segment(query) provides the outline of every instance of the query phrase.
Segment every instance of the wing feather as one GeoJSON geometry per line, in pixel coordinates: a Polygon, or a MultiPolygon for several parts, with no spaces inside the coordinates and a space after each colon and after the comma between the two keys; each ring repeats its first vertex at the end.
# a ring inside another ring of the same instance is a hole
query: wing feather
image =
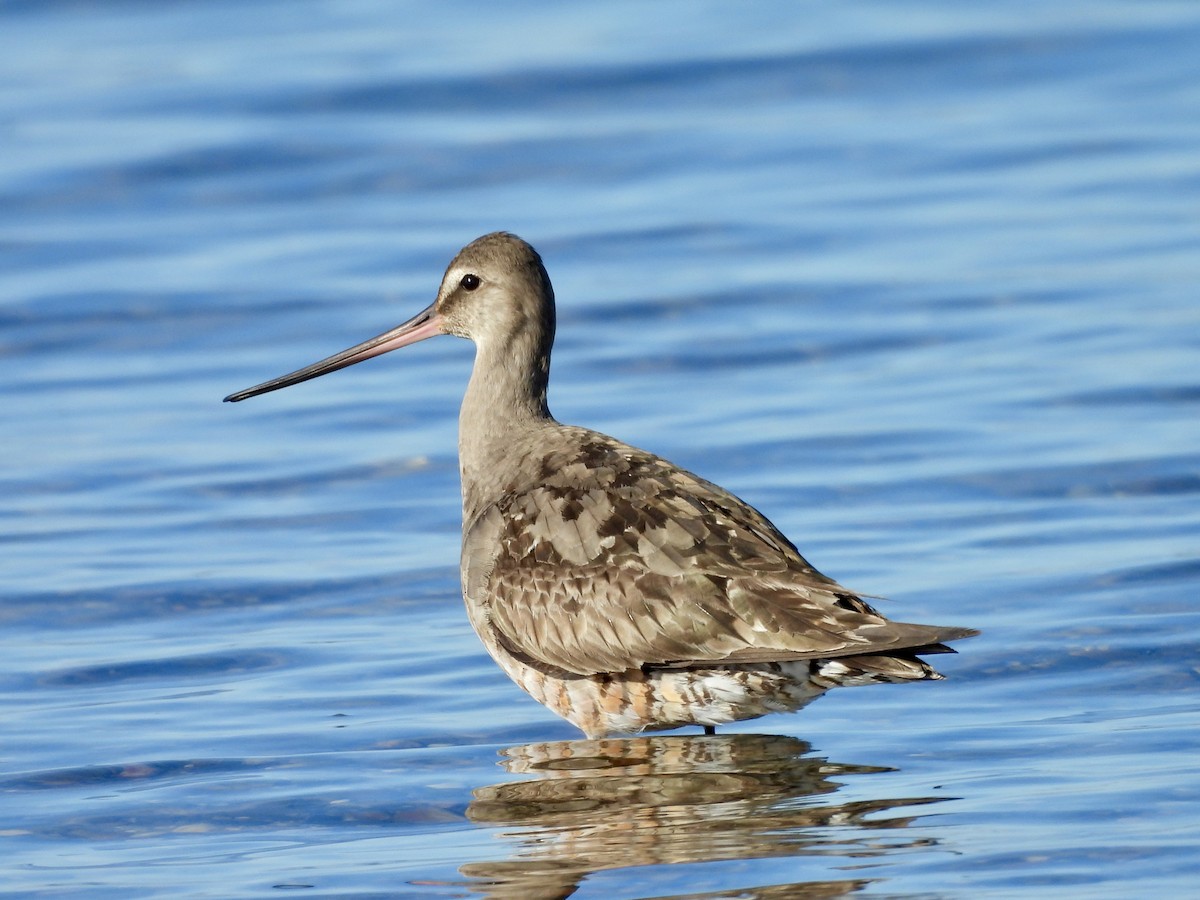
{"type": "Polygon", "coordinates": [[[584,676],[646,666],[686,666],[710,663],[744,663],[860,655],[936,645],[969,634],[970,630],[890,623],[861,598],[815,570],[763,515],[722,489],[645,452],[587,431],[577,446],[548,455],[539,469],[552,474],[531,485],[511,491],[470,525],[464,538],[464,592],[481,614],[472,617],[494,631],[498,642],[542,664],[584,676]]]}

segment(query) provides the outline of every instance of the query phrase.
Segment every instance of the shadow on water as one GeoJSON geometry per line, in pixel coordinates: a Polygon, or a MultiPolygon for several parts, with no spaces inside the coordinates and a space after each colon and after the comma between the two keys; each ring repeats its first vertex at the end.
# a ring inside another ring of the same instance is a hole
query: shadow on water
{"type": "MultiPolygon", "coordinates": [[[[806,856],[842,857],[859,861],[931,843],[928,837],[894,840],[879,831],[904,829],[916,819],[914,815],[881,815],[946,799],[925,797],[834,803],[840,776],[889,772],[893,769],[839,764],[811,755],[809,744],[789,736],[739,735],[646,737],[528,744],[503,751],[508,772],[534,777],[475,789],[466,816],[477,824],[515,829],[504,834],[515,846],[511,860],[469,863],[459,868],[472,890],[490,898],[564,898],[573,894],[587,875],[632,867],[806,856]]],[[[875,878],[739,886],[738,897],[836,897],[859,891],[875,878]]],[[[730,896],[728,889],[712,896],[730,896]]]]}

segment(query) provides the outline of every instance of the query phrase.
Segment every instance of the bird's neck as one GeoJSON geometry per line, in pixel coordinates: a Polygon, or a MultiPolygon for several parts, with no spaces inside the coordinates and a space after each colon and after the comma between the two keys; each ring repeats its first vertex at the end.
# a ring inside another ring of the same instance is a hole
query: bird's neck
{"type": "Polygon", "coordinates": [[[464,525],[469,525],[480,512],[513,488],[519,479],[522,463],[537,446],[538,434],[546,427],[556,425],[546,404],[550,359],[550,343],[533,332],[520,332],[506,340],[478,344],[474,366],[460,412],[459,431],[459,453],[464,505],[464,525]]]}

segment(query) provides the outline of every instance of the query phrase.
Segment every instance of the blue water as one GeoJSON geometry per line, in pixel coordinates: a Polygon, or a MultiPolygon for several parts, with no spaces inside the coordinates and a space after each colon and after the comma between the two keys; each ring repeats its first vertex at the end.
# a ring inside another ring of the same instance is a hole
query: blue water
{"type": "Polygon", "coordinates": [[[213,2],[0,4],[0,801],[0,897],[568,897],[1191,897],[1200,880],[1200,8],[1195,3],[514,4],[213,2]],[[458,591],[457,406],[471,365],[470,345],[446,338],[236,407],[219,398],[384,331],[430,302],[448,258],[474,236],[500,227],[520,233],[542,250],[560,297],[552,406],[560,420],[590,425],[655,451],[731,488],[771,516],[821,570],[884,601],[889,616],[984,629],[939,663],[947,682],[838,691],[799,714],[744,723],[706,741],[691,733],[590,743],[519,692],[486,657],[466,621],[458,591]]]}

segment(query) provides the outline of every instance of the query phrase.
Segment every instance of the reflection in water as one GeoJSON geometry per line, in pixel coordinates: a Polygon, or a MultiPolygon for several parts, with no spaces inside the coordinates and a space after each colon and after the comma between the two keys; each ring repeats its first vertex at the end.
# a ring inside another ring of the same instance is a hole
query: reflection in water
{"type": "MultiPolygon", "coordinates": [[[[659,736],[530,744],[504,750],[506,770],[535,778],[478,788],[466,814],[478,824],[519,827],[505,835],[516,842],[513,860],[473,863],[460,867],[474,890],[493,898],[566,898],[593,872],[627,867],[792,856],[833,856],[859,860],[929,843],[927,839],[885,840],[880,830],[905,828],[915,817],[865,818],[871,814],[943,800],[930,797],[832,803],[837,776],[892,771],[875,767],[844,765],[805,755],[811,746],[790,736],[719,735],[715,736],[659,736]]],[[[838,897],[861,889],[872,878],[738,888],[737,897],[838,897]]]]}

